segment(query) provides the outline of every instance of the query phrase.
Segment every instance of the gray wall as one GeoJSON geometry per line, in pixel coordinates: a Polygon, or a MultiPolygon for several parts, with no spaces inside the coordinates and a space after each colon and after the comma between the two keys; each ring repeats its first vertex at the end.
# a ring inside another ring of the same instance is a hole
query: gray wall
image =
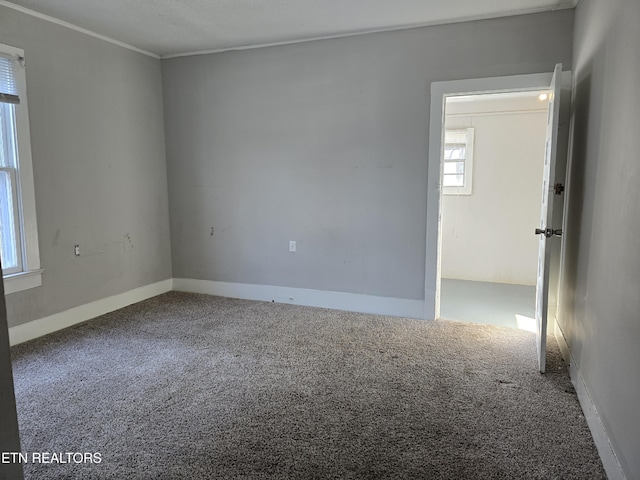
{"type": "Polygon", "coordinates": [[[6,296],[10,326],[22,323],[171,277],[168,205],[163,125],[160,61],[48,22],[0,6],[0,42],[24,49],[27,65],[26,69],[41,263],[44,269],[43,286],[6,296]],[[80,243],[81,257],[73,257],[73,246],[80,243]]]}
{"type": "Polygon", "coordinates": [[[174,277],[307,288],[413,299],[424,298],[425,240],[430,84],[434,81],[552,71],[555,63],[571,64],[573,11],[565,11],[399,31],[245,51],[171,59],[162,61],[173,267],[174,277]],[[296,254],[288,252],[288,239],[299,242],[296,254]]]}
{"type": "Polygon", "coordinates": [[[640,416],[637,409],[640,404],[640,366],[640,250],[637,245],[640,234],[640,166],[637,149],[640,120],[640,96],[637,91],[640,80],[640,3],[636,0],[581,0],[577,7],[574,49],[575,98],[568,220],[565,237],[567,245],[559,320],[571,350],[616,453],[629,479],[640,479],[640,416]]]}
{"type": "MultiPolygon", "coordinates": [[[[9,344],[3,280],[0,278],[0,452],[20,452],[21,448],[19,436],[12,369],[9,344]]],[[[23,469],[20,463],[0,463],[0,480],[21,480],[23,476],[23,469]]]]}

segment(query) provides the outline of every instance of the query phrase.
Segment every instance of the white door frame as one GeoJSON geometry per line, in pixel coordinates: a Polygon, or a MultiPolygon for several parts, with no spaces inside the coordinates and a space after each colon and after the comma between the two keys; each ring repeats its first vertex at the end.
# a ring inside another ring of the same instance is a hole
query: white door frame
{"type": "Polygon", "coordinates": [[[442,238],[441,233],[441,161],[443,138],[443,129],[446,97],[456,95],[491,93],[518,91],[543,90],[549,88],[553,73],[545,73],[436,82],[431,83],[431,95],[427,192],[426,243],[425,285],[424,318],[428,320],[438,319],[440,315],[440,281],[441,259],[440,250],[442,238]]]}

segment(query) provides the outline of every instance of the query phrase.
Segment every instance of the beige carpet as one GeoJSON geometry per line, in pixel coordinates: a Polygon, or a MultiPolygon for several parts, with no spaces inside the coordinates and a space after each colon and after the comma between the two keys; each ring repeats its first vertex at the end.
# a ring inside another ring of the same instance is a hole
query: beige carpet
{"type": "Polygon", "coordinates": [[[606,477],[556,344],[550,339],[548,372],[543,376],[536,372],[535,337],[529,333],[501,327],[445,321],[432,322],[171,292],[12,349],[23,452],[99,452],[102,463],[26,464],[27,479],[368,478],[485,479],[601,479],[606,477]]]}

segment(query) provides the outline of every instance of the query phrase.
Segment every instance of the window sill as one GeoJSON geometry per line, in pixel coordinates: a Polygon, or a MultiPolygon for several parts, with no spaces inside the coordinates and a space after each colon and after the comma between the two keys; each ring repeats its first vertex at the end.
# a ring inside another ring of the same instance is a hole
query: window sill
{"type": "Polygon", "coordinates": [[[457,196],[469,196],[472,194],[471,190],[453,187],[444,187],[442,191],[443,195],[457,196]]]}
{"type": "Polygon", "coordinates": [[[42,282],[42,277],[43,269],[26,272],[23,272],[7,275],[3,277],[4,283],[4,289],[5,295],[41,286],[42,282]]]}

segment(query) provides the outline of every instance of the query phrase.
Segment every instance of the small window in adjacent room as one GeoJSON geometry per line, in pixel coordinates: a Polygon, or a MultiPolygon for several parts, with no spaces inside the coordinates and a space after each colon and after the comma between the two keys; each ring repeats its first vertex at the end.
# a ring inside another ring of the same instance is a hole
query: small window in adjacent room
{"type": "Polygon", "coordinates": [[[6,294],[41,285],[41,274],[39,254],[33,177],[27,105],[24,53],[20,49],[0,44],[0,255],[6,294]]]}
{"type": "Polygon", "coordinates": [[[463,129],[445,130],[445,136],[443,150],[443,173],[442,182],[443,194],[457,195],[470,195],[472,190],[473,153],[474,131],[473,127],[463,129]]]}

